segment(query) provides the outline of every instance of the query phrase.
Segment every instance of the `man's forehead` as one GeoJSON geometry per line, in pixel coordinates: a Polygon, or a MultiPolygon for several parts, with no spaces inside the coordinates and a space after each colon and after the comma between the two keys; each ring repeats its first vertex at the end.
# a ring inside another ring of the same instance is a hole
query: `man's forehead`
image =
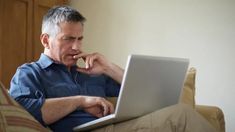
{"type": "Polygon", "coordinates": [[[70,23],[66,22],[68,23],[62,23],[59,25],[60,29],[60,32],[59,33],[64,35],[62,36],[76,36],[74,37],[78,36],[82,36],[83,30],[83,25],[82,27],[81,23],[72,23],[68,22],[70,23]]]}

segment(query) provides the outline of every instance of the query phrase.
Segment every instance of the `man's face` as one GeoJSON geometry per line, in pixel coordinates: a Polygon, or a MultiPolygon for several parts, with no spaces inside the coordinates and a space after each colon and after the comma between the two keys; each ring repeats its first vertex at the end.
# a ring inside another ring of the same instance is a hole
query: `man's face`
{"type": "Polygon", "coordinates": [[[79,22],[63,22],[59,24],[60,29],[61,29],[59,33],[54,37],[56,38],[49,38],[49,42],[50,50],[49,48],[50,56],[55,62],[61,63],[69,67],[77,63],[77,59],[74,59],[73,56],[81,53],[81,48],[83,36],[83,27],[81,23],[79,22]]]}

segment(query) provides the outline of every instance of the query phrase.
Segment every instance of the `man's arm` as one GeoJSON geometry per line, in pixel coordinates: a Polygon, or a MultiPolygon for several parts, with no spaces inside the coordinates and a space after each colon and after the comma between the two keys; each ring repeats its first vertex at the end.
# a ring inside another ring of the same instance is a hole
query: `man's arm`
{"type": "Polygon", "coordinates": [[[109,76],[113,79],[116,80],[120,85],[121,83],[123,78],[124,70],[115,64],[111,63],[112,64],[108,67],[110,68],[105,69],[105,72],[104,73],[109,76]]]}
{"type": "Polygon", "coordinates": [[[103,98],[99,97],[83,96],[69,96],[71,97],[66,97],[56,98],[46,99],[41,109],[42,114],[42,118],[46,125],[47,124],[48,125],[53,123],[64,117],[78,108],[83,109],[87,112],[97,117],[102,117],[114,112],[114,108],[112,104],[103,98]]]}

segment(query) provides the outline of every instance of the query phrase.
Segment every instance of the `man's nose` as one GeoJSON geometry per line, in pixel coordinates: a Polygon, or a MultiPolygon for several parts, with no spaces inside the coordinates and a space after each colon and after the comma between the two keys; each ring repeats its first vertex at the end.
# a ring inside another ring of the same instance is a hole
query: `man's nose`
{"type": "Polygon", "coordinates": [[[72,49],[77,50],[81,49],[81,41],[79,40],[77,40],[73,43],[72,48],[72,49]]]}

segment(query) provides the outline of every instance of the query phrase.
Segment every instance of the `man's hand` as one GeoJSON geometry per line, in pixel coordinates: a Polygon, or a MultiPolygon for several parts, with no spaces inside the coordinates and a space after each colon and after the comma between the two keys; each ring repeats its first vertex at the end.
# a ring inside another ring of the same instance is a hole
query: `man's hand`
{"type": "Polygon", "coordinates": [[[74,59],[77,59],[82,58],[84,61],[86,66],[85,67],[85,68],[78,67],[77,70],[77,71],[88,74],[105,74],[112,78],[118,82],[121,83],[123,76],[124,70],[118,66],[110,62],[102,55],[98,53],[88,54],[86,54],[82,52],[82,53],[79,54],[74,56],[74,59]]]}
{"type": "Polygon", "coordinates": [[[84,60],[85,64],[85,68],[79,67],[77,69],[78,71],[88,74],[102,74],[106,72],[107,70],[111,65],[111,63],[110,62],[106,60],[104,56],[98,53],[94,53],[90,54],[80,53],[82,54],[76,55],[73,57],[76,59],[82,58],[84,60]]]}
{"type": "Polygon", "coordinates": [[[102,117],[110,114],[114,112],[114,108],[112,104],[113,103],[111,103],[105,99],[101,97],[84,96],[80,96],[83,98],[81,103],[80,106],[82,108],[87,112],[97,117],[102,117]]]}

